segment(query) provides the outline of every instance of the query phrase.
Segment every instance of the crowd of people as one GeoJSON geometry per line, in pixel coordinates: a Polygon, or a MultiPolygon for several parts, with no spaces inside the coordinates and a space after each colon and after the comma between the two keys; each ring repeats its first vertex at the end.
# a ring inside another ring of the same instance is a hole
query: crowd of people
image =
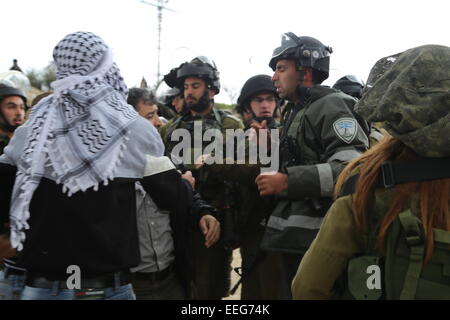
{"type": "Polygon", "coordinates": [[[76,32],[64,37],[53,49],[56,78],[49,91],[29,105],[25,92],[10,84],[0,84],[0,299],[45,300],[167,300],[172,299],[221,300],[241,286],[241,300],[336,299],[450,299],[450,48],[438,45],[425,45],[380,59],[372,69],[366,84],[352,74],[339,79],[332,88],[321,84],[329,77],[332,49],[315,38],[284,33],[269,62],[273,75],[253,75],[243,85],[234,110],[216,109],[213,98],[221,91],[219,71],[213,60],[202,55],[175,67],[163,77],[168,90],[158,96],[149,88],[128,88],[114,62],[111,49],[96,33],[76,32]],[[231,264],[234,250],[240,249],[242,266],[233,271],[231,264]],[[238,284],[231,288],[231,272],[241,275],[238,284]],[[262,149],[271,160],[270,167],[262,156],[262,149]]]}

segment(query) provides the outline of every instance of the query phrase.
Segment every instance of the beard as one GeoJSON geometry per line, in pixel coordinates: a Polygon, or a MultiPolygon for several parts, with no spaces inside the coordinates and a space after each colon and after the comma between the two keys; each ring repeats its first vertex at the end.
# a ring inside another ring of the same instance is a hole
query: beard
{"type": "Polygon", "coordinates": [[[197,113],[200,113],[208,109],[208,108],[213,100],[211,99],[209,99],[209,90],[205,90],[204,94],[202,96],[197,103],[190,103],[185,100],[185,105],[187,108],[188,109],[193,111],[197,113]]]}
{"type": "Polygon", "coordinates": [[[0,115],[0,129],[7,132],[13,133],[22,123],[17,125],[11,125],[5,118],[1,112],[0,115]]]}

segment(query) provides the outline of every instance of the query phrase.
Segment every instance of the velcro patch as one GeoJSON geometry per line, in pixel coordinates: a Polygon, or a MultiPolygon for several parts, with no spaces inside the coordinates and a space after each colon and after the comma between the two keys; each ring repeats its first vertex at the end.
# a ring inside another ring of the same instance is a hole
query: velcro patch
{"type": "Polygon", "coordinates": [[[348,144],[352,142],[356,136],[357,132],[357,123],[356,119],[352,118],[340,118],[333,123],[333,128],[337,136],[341,139],[348,144]]]}

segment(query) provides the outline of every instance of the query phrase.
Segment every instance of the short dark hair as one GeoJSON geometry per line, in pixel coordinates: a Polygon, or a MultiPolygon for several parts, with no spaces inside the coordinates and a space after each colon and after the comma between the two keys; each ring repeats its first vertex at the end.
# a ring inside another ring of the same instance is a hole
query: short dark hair
{"type": "Polygon", "coordinates": [[[138,88],[131,88],[128,94],[127,103],[131,105],[136,109],[139,102],[142,101],[146,104],[157,104],[155,95],[152,90],[148,89],[138,88]]]}

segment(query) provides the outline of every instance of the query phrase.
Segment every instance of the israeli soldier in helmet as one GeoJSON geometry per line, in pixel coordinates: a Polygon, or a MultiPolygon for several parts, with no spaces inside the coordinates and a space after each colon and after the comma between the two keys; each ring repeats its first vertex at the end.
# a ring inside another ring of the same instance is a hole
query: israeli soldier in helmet
{"type": "MultiPolygon", "coordinates": [[[[264,251],[260,249],[261,240],[264,233],[264,224],[273,209],[274,197],[261,197],[254,181],[259,171],[252,170],[252,165],[248,164],[240,168],[242,175],[250,176],[245,184],[241,195],[246,201],[242,205],[240,214],[243,219],[241,228],[243,231],[240,246],[240,251],[242,259],[241,294],[241,300],[272,300],[280,298],[281,268],[280,255],[277,253],[264,251]]],[[[235,110],[242,118],[246,128],[259,128],[264,121],[267,128],[276,129],[279,124],[275,117],[279,104],[279,99],[270,75],[259,74],[251,77],[244,83],[237,101],[238,103],[235,110]]]]}
{"type": "Polygon", "coordinates": [[[269,126],[274,128],[277,126],[275,118],[277,109],[279,106],[279,99],[270,76],[261,74],[252,77],[247,80],[243,86],[237,101],[237,105],[234,110],[240,114],[246,127],[250,127],[250,124],[255,121],[261,123],[264,121],[268,122],[269,126]]]}
{"type": "Polygon", "coordinates": [[[362,156],[352,161],[342,172],[336,184],[337,199],[329,210],[318,234],[301,263],[292,285],[294,299],[349,299],[376,300],[380,299],[405,300],[419,299],[450,300],[450,91],[450,47],[438,45],[425,45],[380,59],[371,70],[363,96],[354,110],[368,121],[380,122],[387,131],[386,137],[362,156]]]}
{"type": "MultiPolygon", "coordinates": [[[[226,225],[223,221],[226,205],[229,200],[227,195],[233,194],[227,186],[224,175],[216,171],[210,171],[210,166],[202,161],[209,155],[203,154],[205,147],[211,142],[202,140],[200,144],[202,150],[195,150],[195,128],[200,125],[202,137],[204,132],[210,129],[217,129],[225,136],[225,130],[243,128],[242,121],[214,107],[214,96],[220,92],[220,86],[219,73],[214,62],[207,57],[199,56],[188,62],[182,64],[177,68],[173,69],[165,78],[167,84],[172,87],[176,87],[183,92],[184,102],[184,112],[171,121],[161,129],[161,135],[169,154],[178,145],[179,141],[176,137],[178,133],[188,131],[192,139],[191,148],[187,153],[191,163],[185,165],[193,171],[196,181],[196,189],[201,195],[203,199],[218,209],[222,219],[221,224],[226,225]],[[197,153],[202,155],[198,158],[194,158],[197,153]]],[[[220,299],[229,295],[232,251],[225,247],[223,238],[211,248],[206,248],[200,234],[193,234],[194,286],[193,297],[197,299],[220,299]]],[[[186,160],[186,153],[181,157],[186,160]]]]}
{"type": "Polygon", "coordinates": [[[23,124],[25,115],[26,103],[27,100],[25,95],[22,90],[2,84],[0,84],[0,155],[2,154],[4,149],[13,135],[16,128],[22,124],[23,124]]]}
{"type": "Polygon", "coordinates": [[[282,253],[284,273],[285,298],[291,298],[290,285],[301,259],[319,230],[323,218],[333,199],[333,190],[336,177],[344,167],[346,162],[358,156],[368,148],[368,138],[353,115],[351,108],[357,101],[346,94],[320,84],[329,76],[330,56],[332,49],[313,37],[303,36],[299,37],[291,32],[283,34],[281,45],[274,50],[269,65],[274,71],[272,78],[280,98],[288,101],[281,118],[280,145],[280,169],[272,174],[259,175],[256,180],[261,196],[273,195],[277,196],[277,204],[268,221],[262,243],[264,249],[282,253]]]}
{"type": "MultiPolygon", "coordinates": [[[[363,81],[353,75],[346,75],[338,80],[333,86],[333,88],[341,91],[359,100],[361,99],[363,91],[365,85],[363,81]]],[[[374,125],[366,121],[352,109],[354,115],[358,122],[365,132],[369,137],[371,147],[382,140],[383,136],[382,132],[374,125]]]]}

